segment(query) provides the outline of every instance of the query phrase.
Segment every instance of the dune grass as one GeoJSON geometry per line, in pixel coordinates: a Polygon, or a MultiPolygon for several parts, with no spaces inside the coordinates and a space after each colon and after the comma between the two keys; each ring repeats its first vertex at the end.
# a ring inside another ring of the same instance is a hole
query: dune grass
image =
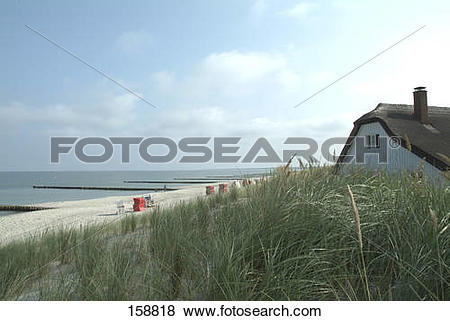
{"type": "Polygon", "coordinates": [[[129,215],[115,224],[49,232],[31,239],[10,243],[0,248],[0,300],[51,300],[449,300],[450,270],[449,250],[450,189],[439,187],[412,176],[389,176],[381,172],[334,175],[329,167],[294,172],[279,169],[270,180],[238,189],[232,188],[229,193],[183,203],[173,208],[129,215]]]}

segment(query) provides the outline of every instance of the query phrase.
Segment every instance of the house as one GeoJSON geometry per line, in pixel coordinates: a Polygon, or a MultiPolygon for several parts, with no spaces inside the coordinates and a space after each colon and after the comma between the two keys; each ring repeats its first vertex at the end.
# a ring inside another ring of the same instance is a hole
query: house
{"type": "Polygon", "coordinates": [[[360,165],[367,169],[384,169],[389,172],[416,171],[421,168],[427,177],[441,181],[448,181],[450,174],[450,108],[427,106],[427,92],[424,87],[416,87],[413,93],[414,105],[392,104],[380,103],[375,109],[359,118],[354,123],[354,127],[337,161],[336,167],[337,171],[348,171],[356,165],[360,165]]]}

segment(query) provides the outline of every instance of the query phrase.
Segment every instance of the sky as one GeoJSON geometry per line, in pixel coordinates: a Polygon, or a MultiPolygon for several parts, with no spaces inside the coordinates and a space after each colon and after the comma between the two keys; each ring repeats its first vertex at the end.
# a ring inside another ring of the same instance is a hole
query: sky
{"type": "MultiPolygon", "coordinates": [[[[73,151],[61,156],[60,164],[50,163],[50,137],[60,136],[143,137],[168,137],[176,141],[184,137],[243,137],[239,155],[243,155],[258,137],[266,137],[279,153],[286,137],[310,137],[320,142],[330,137],[347,137],[353,126],[353,121],[382,102],[412,104],[413,87],[427,86],[429,105],[450,106],[449,76],[450,72],[450,3],[446,1],[301,1],[297,0],[159,1],[0,1],[0,170],[146,170],[214,168],[231,166],[222,164],[180,164],[177,160],[163,164],[148,163],[139,159],[137,146],[131,147],[131,163],[120,164],[120,147],[115,146],[113,159],[103,164],[85,164],[75,158],[73,151]],[[292,107],[425,24],[423,29],[298,107],[292,107]],[[158,107],[151,106],[28,29],[26,24],[158,107]]],[[[233,164],[233,167],[262,165],[233,164]]]]}

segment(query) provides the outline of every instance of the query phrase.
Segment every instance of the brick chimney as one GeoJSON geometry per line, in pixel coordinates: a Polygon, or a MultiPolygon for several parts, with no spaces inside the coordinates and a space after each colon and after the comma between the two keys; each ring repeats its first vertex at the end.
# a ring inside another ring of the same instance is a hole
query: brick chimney
{"type": "Polygon", "coordinates": [[[413,92],[414,98],[414,118],[423,124],[429,124],[431,123],[429,119],[428,112],[427,95],[427,91],[424,89],[427,87],[416,87],[413,92]]]}

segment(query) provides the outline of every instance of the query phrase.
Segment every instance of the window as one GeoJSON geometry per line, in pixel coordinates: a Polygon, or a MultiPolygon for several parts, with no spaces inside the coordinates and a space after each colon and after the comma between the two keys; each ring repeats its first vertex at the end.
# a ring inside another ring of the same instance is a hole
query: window
{"type": "Polygon", "coordinates": [[[366,147],[373,148],[379,148],[380,146],[379,134],[374,134],[376,135],[366,135],[366,138],[365,143],[366,147]]]}

